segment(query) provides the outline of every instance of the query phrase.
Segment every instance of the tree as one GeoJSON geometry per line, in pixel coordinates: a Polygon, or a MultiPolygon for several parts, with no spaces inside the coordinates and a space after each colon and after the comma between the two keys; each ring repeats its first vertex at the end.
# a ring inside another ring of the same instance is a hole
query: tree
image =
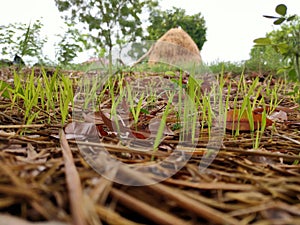
{"type": "Polygon", "coordinates": [[[173,9],[164,11],[158,9],[154,10],[150,13],[150,19],[151,25],[147,29],[149,34],[147,37],[148,40],[156,40],[159,38],[171,28],[180,27],[188,33],[201,51],[202,47],[206,40],[206,32],[205,21],[201,14],[201,13],[196,14],[192,15],[186,15],[186,11],[184,9],[173,7],[173,9]]]}
{"type": "Polygon", "coordinates": [[[8,55],[12,57],[16,54],[20,55],[21,57],[25,56],[36,57],[42,62],[42,49],[44,45],[48,38],[41,37],[40,33],[43,26],[40,20],[36,20],[36,21],[30,24],[20,23],[13,23],[6,25],[0,27],[0,37],[1,54],[4,55],[8,55]]]}
{"type": "Polygon", "coordinates": [[[270,19],[274,19],[274,25],[281,25],[280,29],[271,33],[271,35],[262,38],[258,38],[254,40],[256,46],[271,46],[284,57],[284,59],[289,60],[290,66],[288,68],[289,72],[289,76],[294,79],[296,76],[300,81],[300,19],[297,15],[287,16],[287,8],[285,4],[280,4],[276,6],[275,11],[278,16],[263,16],[270,19]]]}
{"type": "MultiPolygon", "coordinates": [[[[257,69],[261,72],[272,71],[276,72],[281,70],[281,68],[284,68],[288,66],[288,62],[289,60],[284,57],[274,46],[268,45],[263,45],[259,46],[253,46],[250,52],[250,59],[246,61],[246,68],[250,70],[257,70],[257,69]]],[[[277,39],[277,35],[282,32],[279,30],[275,30],[266,34],[266,37],[270,39],[275,41],[277,39]]]]}
{"type": "Polygon", "coordinates": [[[158,5],[157,0],[67,0],[55,0],[57,6],[60,11],[66,13],[64,17],[68,22],[73,21],[71,23],[80,24],[83,35],[85,48],[89,49],[94,48],[99,52],[99,48],[103,48],[108,49],[110,65],[112,60],[111,57],[112,49],[115,44],[120,44],[125,41],[126,42],[135,41],[137,37],[143,36],[142,22],[140,18],[141,15],[146,9],[151,10],[158,5]]]}
{"type": "Polygon", "coordinates": [[[74,24],[66,24],[68,27],[67,31],[62,35],[58,35],[56,36],[60,37],[60,41],[57,44],[56,56],[59,63],[63,64],[64,65],[70,64],[71,61],[77,56],[78,52],[82,52],[83,48],[81,40],[82,37],[77,29],[74,28],[74,24]]]}

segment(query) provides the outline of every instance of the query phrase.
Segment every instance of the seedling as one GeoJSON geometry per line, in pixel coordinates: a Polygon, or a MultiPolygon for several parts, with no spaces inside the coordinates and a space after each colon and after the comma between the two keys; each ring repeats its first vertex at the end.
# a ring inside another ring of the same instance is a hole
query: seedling
{"type": "Polygon", "coordinates": [[[137,125],[140,113],[142,108],[142,104],[144,99],[144,93],[143,91],[139,97],[139,93],[136,93],[135,96],[132,96],[132,90],[130,86],[131,85],[126,85],[127,91],[127,96],[126,96],[129,102],[130,106],[130,110],[134,120],[135,125],[137,125]],[[137,99],[137,104],[134,103],[134,99],[137,99]]]}
{"type": "Polygon", "coordinates": [[[9,84],[4,81],[0,80],[0,96],[6,98],[11,99],[12,97],[12,93],[13,89],[12,88],[9,84]]]}
{"type": "MultiPolygon", "coordinates": [[[[156,151],[158,150],[158,147],[161,142],[161,140],[163,136],[164,129],[166,124],[166,120],[169,113],[170,107],[170,103],[171,105],[174,95],[174,93],[171,93],[170,97],[169,95],[169,99],[166,106],[161,118],[161,122],[156,134],[156,138],[155,138],[153,146],[153,150],[156,151]]],[[[152,161],[154,158],[154,156],[152,156],[152,161]]]]}
{"type": "Polygon", "coordinates": [[[68,77],[62,76],[61,77],[62,82],[59,84],[60,90],[60,99],[59,97],[60,103],[61,120],[61,124],[64,125],[64,124],[67,119],[67,118],[69,111],[69,105],[71,102],[71,107],[73,107],[74,106],[73,101],[73,94],[72,83],[68,77]]]}
{"type": "MultiPolygon", "coordinates": [[[[45,96],[45,98],[41,98],[41,99],[45,99],[46,102],[44,103],[43,107],[46,106],[46,112],[48,112],[48,116],[50,113],[50,112],[54,112],[56,107],[56,102],[57,102],[59,98],[58,93],[59,92],[57,83],[58,79],[58,73],[57,69],[51,77],[48,77],[45,71],[46,70],[42,70],[43,87],[43,96],[45,96]]],[[[50,123],[51,117],[49,115],[48,120],[48,123],[50,123]]]]}
{"type": "Polygon", "coordinates": [[[24,80],[24,75],[14,72],[14,89],[11,90],[12,96],[11,98],[12,102],[11,107],[14,107],[16,102],[20,105],[22,110],[24,109],[24,124],[30,124],[36,120],[40,115],[42,113],[48,115],[48,123],[50,123],[52,118],[55,118],[55,114],[51,115],[51,112],[55,112],[57,106],[57,102],[59,102],[59,109],[61,117],[61,123],[64,124],[67,118],[69,112],[68,107],[70,103],[73,103],[73,92],[72,81],[67,77],[62,74],[58,80],[57,75],[57,70],[52,77],[47,77],[46,72],[42,69],[42,76],[36,76],[33,69],[32,71],[24,80]]]}
{"type": "Polygon", "coordinates": [[[270,112],[268,113],[272,113],[275,110],[282,100],[279,100],[278,97],[278,93],[281,92],[281,91],[283,87],[283,83],[281,82],[280,84],[276,83],[272,89],[271,92],[270,97],[269,110],[270,112]]]}

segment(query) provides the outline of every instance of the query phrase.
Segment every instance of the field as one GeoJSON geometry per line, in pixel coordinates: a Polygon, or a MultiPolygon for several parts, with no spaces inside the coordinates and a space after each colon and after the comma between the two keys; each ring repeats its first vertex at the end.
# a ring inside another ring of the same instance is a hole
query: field
{"type": "Polygon", "coordinates": [[[300,224],[300,108],[299,104],[300,96],[298,84],[268,72],[249,71],[238,73],[222,70],[213,73],[208,70],[186,72],[169,67],[156,67],[118,68],[110,77],[98,70],[67,70],[51,68],[19,68],[13,66],[1,68],[0,76],[0,224],[76,224],[80,225],[113,224],[246,224],[264,225],[300,224]]]}

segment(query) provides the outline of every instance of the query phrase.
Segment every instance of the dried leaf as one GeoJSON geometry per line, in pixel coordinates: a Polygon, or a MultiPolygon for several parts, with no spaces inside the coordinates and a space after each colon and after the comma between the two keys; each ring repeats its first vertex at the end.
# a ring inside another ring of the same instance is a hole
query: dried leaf
{"type": "MultiPolygon", "coordinates": [[[[114,119],[115,118],[109,119],[110,117],[109,113],[107,113],[103,112],[100,108],[100,115],[101,115],[105,125],[110,129],[110,131],[118,134],[127,138],[131,138],[146,139],[150,136],[150,133],[144,130],[138,130],[142,128],[132,129],[131,129],[128,127],[126,125],[124,121],[121,117],[122,116],[117,115],[117,119],[115,122],[114,119]],[[118,123],[119,124],[114,124],[114,123],[118,123]]],[[[98,127],[98,129],[100,128],[99,133],[100,131],[101,135],[105,136],[104,129],[103,131],[102,127],[98,127]]]]}
{"type": "Polygon", "coordinates": [[[288,120],[287,113],[281,110],[279,111],[275,111],[269,116],[269,120],[270,119],[273,121],[286,121],[288,120]]]}
{"type": "Polygon", "coordinates": [[[108,128],[111,132],[114,132],[113,124],[112,123],[112,119],[111,121],[109,113],[103,112],[103,109],[102,111],[100,107],[99,110],[100,116],[101,116],[104,123],[108,128]]]}
{"type": "Polygon", "coordinates": [[[131,130],[132,135],[138,139],[146,139],[150,137],[150,133],[146,132],[138,131],[131,130]]]}
{"type": "MultiPolygon", "coordinates": [[[[250,131],[250,124],[247,113],[246,111],[243,112],[239,121],[239,116],[240,112],[237,108],[236,110],[230,110],[227,112],[226,129],[231,130],[235,130],[239,129],[241,131],[250,131]]],[[[254,123],[254,129],[256,129],[259,127],[261,127],[262,121],[262,114],[260,114],[262,108],[258,108],[258,109],[253,110],[252,114],[254,123]]],[[[272,125],[273,121],[267,118],[266,119],[266,126],[268,126],[272,125]]]]}
{"type": "Polygon", "coordinates": [[[105,131],[102,125],[97,125],[97,127],[96,125],[97,129],[102,137],[108,136],[108,132],[105,131]]]}

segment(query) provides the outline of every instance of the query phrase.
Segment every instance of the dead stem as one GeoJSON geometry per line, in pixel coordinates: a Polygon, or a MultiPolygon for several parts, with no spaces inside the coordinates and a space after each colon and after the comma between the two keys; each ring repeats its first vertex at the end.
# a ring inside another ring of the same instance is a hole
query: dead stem
{"type": "Polygon", "coordinates": [[[84,211],[84,202],[83,195],[80,178],[77,171],[73,158],[72,153],[64,134],[63,130],[61,130],[60,133],[60,141],[63,154],[64,161],[65,167],[66,180],[69,192],[70,205],[72,216],[73,222],[71,222],[75,225],[86,225],[86,217],[84,211]]]}

